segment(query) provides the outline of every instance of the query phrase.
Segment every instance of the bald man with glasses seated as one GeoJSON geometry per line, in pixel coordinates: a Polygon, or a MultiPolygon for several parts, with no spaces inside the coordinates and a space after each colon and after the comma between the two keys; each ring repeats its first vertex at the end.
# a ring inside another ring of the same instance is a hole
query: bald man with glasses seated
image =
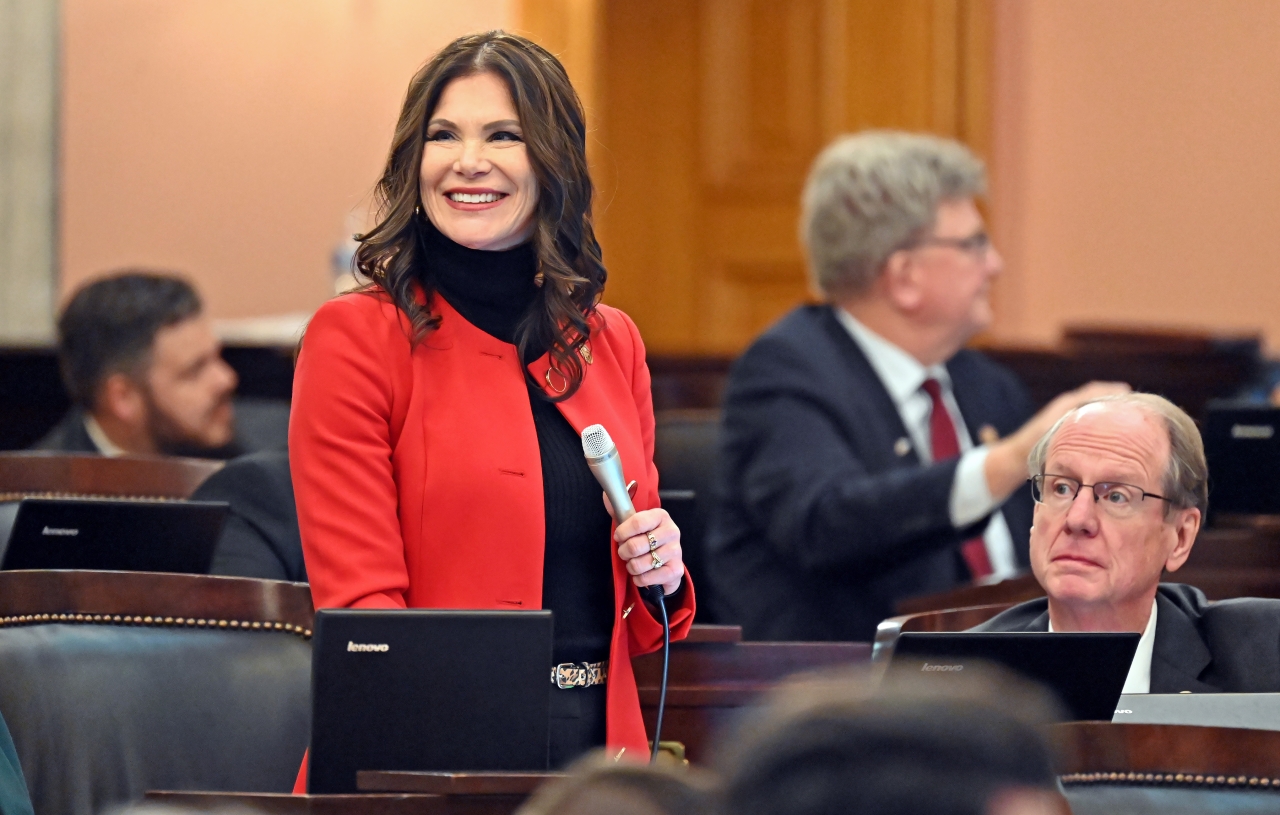
{"type": "Polygon", "coordinates": [[[1135,393],[1096,400],[1066,414],[1034,447],[1029,458],[1035,504],[1030,542],[1031,568],[1048,597],[1015,606],[973,630],[1011,632],[1133,632],[1143,634],[1123,691],[1127,693],[1235,692],[1280,692],[1280,600],[1242,598],[1209,603],[1198,588],[1160,581],[1163,571],[1175,572],[1187,561],[1207,507],[1207,467],[1200,433],[1189,415],[1159,395],[1135,393]]]}

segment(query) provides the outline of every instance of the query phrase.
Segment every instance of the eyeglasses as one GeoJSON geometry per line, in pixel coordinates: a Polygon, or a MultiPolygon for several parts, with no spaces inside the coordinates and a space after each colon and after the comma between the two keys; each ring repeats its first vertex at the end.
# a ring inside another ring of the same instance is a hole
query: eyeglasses
{"type": "Polygon", "coordinates": [[[1102,482],[1090,485],[1073,478],[1051,474],[1041,474],[1031,478],[1034,500],[1054,512],[1065,511],[1073,504],[1081,488],[1088,487],[1092,490],[1095,502],[1112,518],[1126,518],[1138,513],[1143,500],[1149,497],[1165,501],[1172,500],[1163,496],[1147,492],[1134,485],[1112,482],[1102,482]]]}
{"type": "Polygon", "coordinates": [[[985,257],[991,248],[991,241],[989,236],[984,230],[964,238],[953,238],[931,237],[923,239],[914,244],[914,247],[933,246],[938,246],[954,248],[974,256],[979,259],[985,257]]]}

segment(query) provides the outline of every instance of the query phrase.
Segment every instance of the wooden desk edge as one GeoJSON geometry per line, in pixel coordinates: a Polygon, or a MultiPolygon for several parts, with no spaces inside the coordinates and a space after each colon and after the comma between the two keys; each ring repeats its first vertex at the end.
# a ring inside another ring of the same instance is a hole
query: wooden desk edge
{"type": "Polygon", "coordinates": [[[565,772],[479,772],[473,773],[406,771],[365,771],[357,772],[357,788],[364,792],[395,793],[424,793],[436,795],[528,795],[546,781],[565,777],[565,772]]]}

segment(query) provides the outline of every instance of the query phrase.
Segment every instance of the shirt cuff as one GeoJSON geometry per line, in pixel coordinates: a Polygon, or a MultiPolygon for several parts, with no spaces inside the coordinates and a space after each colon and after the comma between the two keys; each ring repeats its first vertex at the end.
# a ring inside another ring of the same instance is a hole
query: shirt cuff
{"type": "Polygon", "coordinates": [[[997,502],[990,492],[985,475],[985,463],[989,450],[988,446],[983,445],[963,453],[957,466],[950,496],[950,515],[953,527],[962,528],[970,525],[993,512],[997,506],[997,502]]]}

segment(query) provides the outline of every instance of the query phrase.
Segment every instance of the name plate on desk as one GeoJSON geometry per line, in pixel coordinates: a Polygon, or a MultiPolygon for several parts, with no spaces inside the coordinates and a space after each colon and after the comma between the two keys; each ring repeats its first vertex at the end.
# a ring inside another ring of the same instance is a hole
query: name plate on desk
{"type": "Polygon", "coordinates": [[[1280,731],[1280,693],[1232,694],[1189,693],[1185,694],[1126,694],[1121,696],[1112,722],[1124,724],[1165,724],[1280,731]]]}

